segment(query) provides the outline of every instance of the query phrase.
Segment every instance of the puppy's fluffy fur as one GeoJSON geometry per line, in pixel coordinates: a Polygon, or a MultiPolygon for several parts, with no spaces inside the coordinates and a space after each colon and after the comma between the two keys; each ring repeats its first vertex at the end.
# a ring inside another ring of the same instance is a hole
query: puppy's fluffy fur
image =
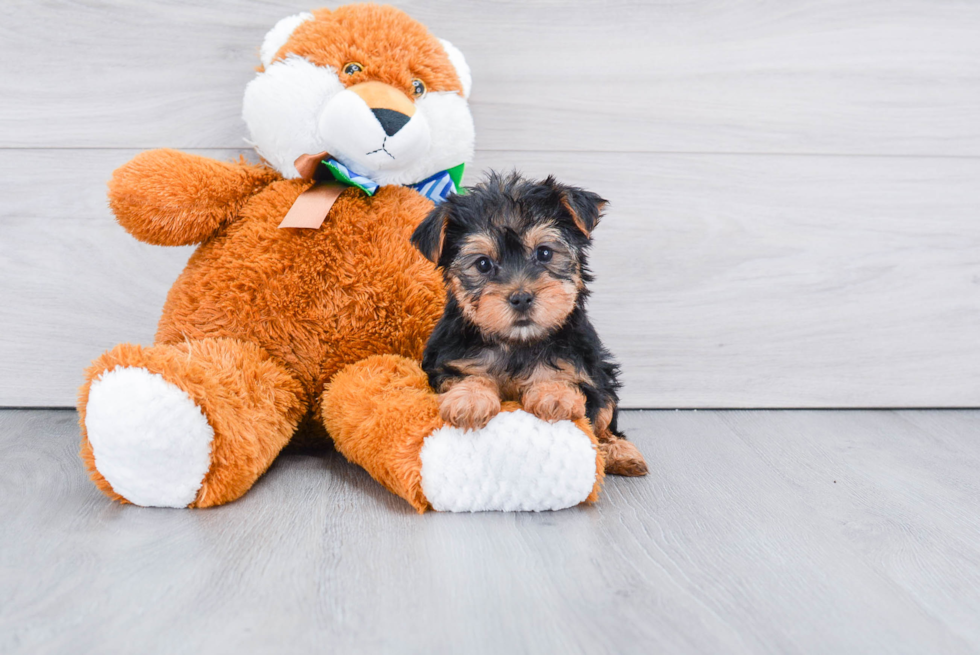
{"type": "Polygon", "coordinates": [[[501,400],[519,400],[526,411],[550,421],[589,417],[605,456],[607,473],[642,476],[648,470],[642,456],[617,428],[618,367],[602,343],[586,314],[587,283],[593,279],[586,264],[591,235],[607,202],[592,192],[558,183],[551,177],[537,183],[515,173],[504,176],[492,172],[485,182],[440,204],[416,230],[411,240],[422,253],[441,268],[447,288],[446,308],[426,347],[422,365],[439,397],[442,418],[456,427],[481,428],[500,410],[501,400]]]}

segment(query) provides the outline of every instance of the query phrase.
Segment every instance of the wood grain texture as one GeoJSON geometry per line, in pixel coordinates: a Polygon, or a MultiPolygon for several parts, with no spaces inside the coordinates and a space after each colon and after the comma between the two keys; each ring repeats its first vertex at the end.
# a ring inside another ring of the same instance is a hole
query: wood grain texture
{"type": "Polygon", "coordinates": [[[623,426],[648,457],[652,475],[641,479],[610,478],[598,505],[546,514],[417,514],[336,453],[284,455],[243,499],[226,507],[199,511],[148,509],[111,504],[88,482],[77,455],[78,430],[74,411],[0,411],[0,651],[6,653],[171,652],[494,653],[977,653],[980,639],[975,618],[980,605],[980,552],[977,517],[980,447],[975,437],[980,412],[629,412],[623,426]]]}
{"type": "MultiPolygon", "coordinates": [[[[980,406],[980,260],[980,158],[980,4],[921,0],[850,2],[636,2],[442,0],[398,3],[465,51],[474,72],[479,167],[519,167],[537,176],[550,173],[597,190],[614,202],[596,237],[594,315],[600,331],[624,365],[624,405],[633,407],[980,406]]],[[[0,58],[17,62],[0,76],[0,401],[0,405],[71,406],[82,368],[99,352],[121,341],[149,342],[166,292],[191,251],[139,245],[113,223],[105,207],[104,184],[112,169],[146,146],[197,147],[216,157],[231,157],[243,141],[240,102],[263,34],[277,19],[308,7],[291,1],[137,2],[131,0],[17,1],[0,6],[0,58]]]]}
{"type": "Polygon", "coordinates": [[[834,412],[800,417],[788,412],[750,412],[721,414],[722,421],[752,452],[788,482],[798,486],[802,497],[821,514],[840,527],[846,539],[915,599],[920,607],[949,626],[955,635],[973,644],[980,644],[980,559],[977,546],[980,535],[980,515],[976,512],[961,512],[960,507],[980,507],[980,490],[976,466],[980,453],[976,412],[926,412],[904,411],[891,413],[834,412]],[[827,503],[821,490],[826,488],[828,473],[833,475],[837,502],[827,503]],[[866,515],[859,518],[853,515],[852,506],[864,507],[866,515]],[[793,435],[788,439],[774,439],[771,435],[793,435]]]}
{"type": "MultiPolygon", "coordinates": [[[[479,152],[476,168],[518,166],[533,176],[549,173],[598,191],[613,203],[595,235],[593,316],[601,334],[624,365],[625,407],[972,406],[980,404],[980,221],[980,160],[965,159],[630,155],[595,153],[584,159],[559,153],[479,152]]],[[[112,170],[137,152],[124,150],[0,150],[0,280],[0,358],[5,364],[0,380],[0,404],[11,406],[71,406],[83,367],[100,352],[122,341],[150,343],[165,295],[192,250],[151,247],[137,242],[115,224],[105,205],[104,184],[112,170]]],[[[206,151],[214,157],[232,158],[236,151],[206,151]]]]}
{"type": "MultiPolygon", "coordinates": [[[[478,145],[485,149],[605,151],[980,155],[980,4],[918,0],[738,2],[698,1],[563,1],[429,0],[396,3],[464,50],[473,69],[478,145]]],[[[244,133],[239,109],[244,86],[253,75],[262,36],[280,18],[310,7],[309,2],[244,0],[145,2],[132,0],[15,0],[0,7],[0,61],[17,61],[0,75],[0,147],[240,147],[244,133]]]]}

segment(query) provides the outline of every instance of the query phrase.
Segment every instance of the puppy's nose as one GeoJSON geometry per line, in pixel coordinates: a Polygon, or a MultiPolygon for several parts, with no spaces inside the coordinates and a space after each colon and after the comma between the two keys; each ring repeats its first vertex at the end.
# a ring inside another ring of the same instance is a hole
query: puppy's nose
{"type": "Polygon", "coordinates": [[[519,291],[512,294],[508,297],[508,301],[511,307],[517,311],[522,313],[529,310],[534,300],[534,295],[526,291],[519,291]]]}
{"type": "Polygon", "coordinates": [[[374,115],[388,136],[392,136],[398,132],[411,119],[408,115],[394,110],[382,108],[376,108],[371,110],[374,115]]]}

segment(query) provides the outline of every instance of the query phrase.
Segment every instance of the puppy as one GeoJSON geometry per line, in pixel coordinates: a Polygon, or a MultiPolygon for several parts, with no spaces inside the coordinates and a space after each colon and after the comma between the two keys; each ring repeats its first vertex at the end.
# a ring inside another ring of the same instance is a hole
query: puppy
{"type": "Polygon", "coordinates": [[[606,201],[594,193],[557,183],[552,177],[537,183],[514,173],[504,176],[491,172],[486,181],[441,203],[413,233],[412,243],[442,270],[448,293],[445,310],[424,351],[422,366],[438,394],[441,417],[454,426],[473,429],[484,427],[501,409],[501,400],[518,400],[525,410],[547,421],[573,420],[588,416],[605,457],[607,473],[635,476],[647,474],[647,465],[637,449],[617,429],[618,368],[587,317],[585,302],[589,294],[585,284],[593,279],[586,264],[590,240],[606,201]]]}

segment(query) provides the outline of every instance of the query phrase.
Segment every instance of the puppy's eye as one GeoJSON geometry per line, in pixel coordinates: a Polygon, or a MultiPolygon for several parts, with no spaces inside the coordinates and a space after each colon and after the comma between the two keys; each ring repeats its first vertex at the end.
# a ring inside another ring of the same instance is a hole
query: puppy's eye
{"type": "Polygon", "coordinates": [[[493,264],[491,260],[487,257],[481,257],[475,262],[475,266],[477,270],[481,273],[486,274],[493,270],[493,264]]]}
{"type": "Polygon", "coordinates": [[[419,79],[412,79],[413,94],[415,97],[419,97],[423,95],[426,91],[426,85],[419,79]]]}
{"type": "Polygon", "coordinates": [[[343,67],[343,71],[346,75],[350,76],[362,71],[363,71],[363,66],[356,62],[349,62],[343,67]]]}
{"type": "Polygon", "coordinates": [[[553,251],[546,246],[539,246],[536,250],[535,255],[538,262],[545,263],[550,262],[553,256],[553,251]]]}

